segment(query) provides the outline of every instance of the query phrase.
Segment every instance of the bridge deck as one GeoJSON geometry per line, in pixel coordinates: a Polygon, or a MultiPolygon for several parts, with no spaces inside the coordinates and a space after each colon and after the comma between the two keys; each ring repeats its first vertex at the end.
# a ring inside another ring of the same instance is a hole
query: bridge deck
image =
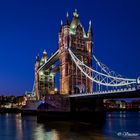
{"type": "Polygon", "coordinates": [[[104,99],[113,98],[133,98],[140,97],[140,90],[138,90],[134,89],[136,90],[132,89],[134,90],[129,91],[131,90],[127,91],[129,90],[124,91],[120,91],[112,92],[114,91],[103,92],[89,93],[76,94],[70,95],[67,97],[74,98],[100,98],[104,99]]]}

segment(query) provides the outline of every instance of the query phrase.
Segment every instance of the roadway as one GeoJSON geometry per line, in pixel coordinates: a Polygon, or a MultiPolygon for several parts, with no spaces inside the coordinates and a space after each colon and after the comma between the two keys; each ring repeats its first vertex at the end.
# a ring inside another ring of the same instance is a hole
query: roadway
{"type": "Polygon", "coordinates": [[[73,98],[92,98],[103,99],[107,99],[112,98],[110,99],[115,98],[140,98],[140,90],[138,90],[134,89],[136,90],[133,90],[129,91],[131,90],[127,91],[128,90],[120,91],[115,91],[117,92],[112,91],[102,92],[88,93],[78,94],[68,95],[68,97],[73,98]]]}

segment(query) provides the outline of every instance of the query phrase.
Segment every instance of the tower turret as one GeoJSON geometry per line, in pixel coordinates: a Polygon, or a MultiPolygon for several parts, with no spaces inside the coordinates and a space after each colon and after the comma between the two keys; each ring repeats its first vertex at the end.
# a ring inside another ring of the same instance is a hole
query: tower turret
{"type": "Polygon", "coordinates": [[[79,18],[79,13],[78,15],[77,10],[75,10],[75,12],[73,14],[73,18],[70,26],[72,27],[70,28],[76,29],[79,24],[81,24],[79,18]]]}
{"type": "Polygon", "coordinates": [[[87,50],[88,54],[88,58],[90,61],[89,65],[90,65],[91,68],[92,66],[92,58],[93,44],[93,40],[92,42],[93,38],[92,27],[92,23],[90,19],[89,24],[89,26],[87,36],[88,38],[86,42],[87,50]]]}
{"type": "Polygon", "coordinates": [[[93,40],[92,39],[93,34],[92,31],[92,23],[90,19],[89,23],[88,34],[87,34],[89,39],[93,40]]]}
{"type": "Polygon", "coordinates": [[[35,79],[34,77],[35,81],[35,91],[36,99],[39,100],[39,75],[38,70],[40,66],[40,60],[39,55],[36,56],[35,67],[35,79]]]}
{"type": "Polygon", "coordinates": [[[68,17],[69,17],[68,11],[66,14],[66,21],[65,25],[70,25],[68,17]]]}
{"type": "Polygon", "coordinates": [[[61,26],[59,32],[60,34],[62,31],[63,25],[63,21],[61,19],[61,26]]]}
{"type": "Polygon", "coordinates": [[[44,50],[42,56],[41,60],[40,61],[40,65],[42,65],[47,62],[47,58],[48,59],[46,50],[44,50]]]}
{"type": "Polygon", "coordinates": [[[37,55],[36,58],[36,62],[39,62],[40,60],[39,55],[37,55]]]}

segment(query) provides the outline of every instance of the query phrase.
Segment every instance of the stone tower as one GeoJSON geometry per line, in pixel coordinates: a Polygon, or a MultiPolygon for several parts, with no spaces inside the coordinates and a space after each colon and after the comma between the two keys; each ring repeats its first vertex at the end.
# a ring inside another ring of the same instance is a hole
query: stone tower
{"type": "Polygon", "coordinates": [[[46,63],[48,58],[47,55],[46,51],[44,49],[43,55],[42,53],[42,57],[40,60],[39,56],[36,57],[35,66],[35,91],[36,99],[39,100],[43,97],[44,97],[48,94],[54,94],[54,79],[55,81],[54,77],[54,73],[52,72],[51,71],[53,66],[48,69],[47,70],[43,69],[39,71],[38,71],[41,66],[45,63],[46,63]]]}
{"type": "Polygon", "coordinates": [[[66,21],[64,25],[61,21],[61,27],[59,33],[59,48],[61,53],[60,56],[60,94],[72,94],[86,92],[91,93],[92,91],[92,82],[82,74],[80,70],[77,68],[75,64],[71,59],[67,49],[70,48],[75,55],[85,64],[90,67],[92,67],[92,35],[91,20],[89,23],[89,28],[87,33],[85,32],[83,27],[80,21],[79,16],[77,12],[77,10],[75,10],[74,14],[73,12],[73,17],[71,22],[69,22],[68,15],[68,13],[66,17],[66,21]]]}

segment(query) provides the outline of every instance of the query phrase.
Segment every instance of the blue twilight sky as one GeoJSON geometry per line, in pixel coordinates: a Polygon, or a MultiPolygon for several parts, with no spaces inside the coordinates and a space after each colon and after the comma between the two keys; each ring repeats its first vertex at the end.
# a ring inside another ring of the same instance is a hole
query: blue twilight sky
{"type": "Polygon", "coordinates": [[[94,52],[99,59],[104,63],[114,70],[130,78],[137,78],[140,74],[140,32],[140,0],[50,0],[1,0],[0,3],[0,95],[4,94],[7,95],[20,95],[24,94],[25,90],[32,90],[33,83],[34,77],[34,64],[36,55],[40,53],[40,56],[45,48],[49,56],[58,48],[58,32],[60,27],[60,23],[61,19],[65,22],[65,17],[67,10],[69,13],[69,18],[72,19],[72,13],[76,8],[80,16],[81,21],[87,32],[88,23],[90,19],[93,23],[94,43],[94,52]]]}

